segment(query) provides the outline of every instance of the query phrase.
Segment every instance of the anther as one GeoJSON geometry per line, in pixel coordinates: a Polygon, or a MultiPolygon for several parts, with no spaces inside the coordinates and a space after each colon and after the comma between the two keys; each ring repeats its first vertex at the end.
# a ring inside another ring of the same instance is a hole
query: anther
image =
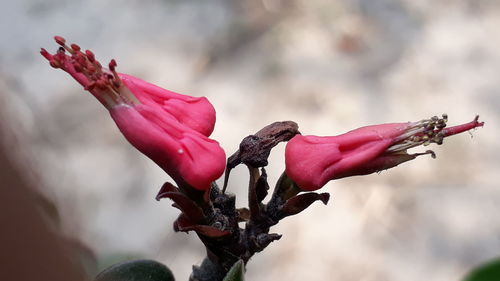
{"type": "Polygon", "coordinates": [[[438,130],[445,128],[446,126],[446,121],[444,119],[440,119],[437,124],[436,126],[438,130]]]}
{"type": "Polygon", "coordinates": [[[74,59],[83,66],[87,64],[87,60],[86,60],[85,56],[80,53],[78,53],[74,55],[74,59]]]}
{"type": "Polygon", "coordinates": [[[67,49],[66,50],[72,54],[76,53],[75,52],[74,50],[69,47],[65,44],[66,42],[66,41],[63,37],[59,36],[55,36],[54,38],[57,44],[58,44],[62,47],[61,48],[67,49]]]}
{"type": "Polygon", "coordinates": [[[426,151],[421,153],[417,153],[411,154],[411,156],[415,156],[416,157],[429,154],[434,160],[436,157],[436,155],[434,151],[430,150],[426,150],[426,151]]]}
{"type": "Polygon", "coordinates": [[[431,150],[428,150],[424,153],[429,154],[430,154],[433,159],[437,158],[436,157],[436,156],[435,152],[431,150]]]}
{"type": "Polygon", "coordinates": [[[50,60],[48,61],[52,60],[53,57],[46,49],[42,48],[41,47],[40,54],[48,60],[50,60]]]}
{"type": "Polygon", "coordinates": [[[111,71],[115,71],[115,68],[117,65],[116,61],[113,59],[112,59],[109,64],[109,68],[111,71]]]}
{"type": "Polygon", "coordinates": [[[97,61],[94,61],[93,63],[96,68],[98,69],[102,69],[102,65],[97,61]]]}
{"type": "Polygon", "coordinates": [[[79,52],[81,50],[80,46],[79,46],[76,44],[71,44],[71,49],[75,51],[75,52],[79,52]]]}
{"type": "Polygon", "coordinates": [[[116,88],[120,87],[121,81],[120,76],[119,78],[117,71],[116,73],[116,68],[117,64],[115,60],[113,59],[112,59],[109,64],[109,68],[112,73],[112,74],[114,78],[113,84],[116,88]]]}
{"type": "Polygon", "coordinates": [[[424,128],[426,129],[424,130],[428,130],[430,131],[434,130],[435,126],[434,122],[429,122],[431,123],[427,123],[424,128]]]}
{"type": "Polygon", "coordinates": [[[90,50],[86,50],[85,53],[87,57],[88,60],[93,63],[95,60],[95,56],[90,50]]]}
{"type": "Polygon", "coordinates": [[[54,36],[54,41],[55,39],[56,43],[62,46],[65,45],[66,41],[63,37],[59,36],[54,36]]]}

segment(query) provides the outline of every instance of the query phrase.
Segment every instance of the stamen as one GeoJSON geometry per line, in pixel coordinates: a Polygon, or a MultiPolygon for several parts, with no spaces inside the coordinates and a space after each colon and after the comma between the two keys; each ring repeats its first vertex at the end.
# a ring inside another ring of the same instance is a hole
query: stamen
{"type": "Polygon", "coordinates": [[[54,41],[55,39],[56,43],[62,46],[65,45],[66,41],[63,37],[59,36],[54,36],[54,41]]]}
{"type": "Polygon", "coordinates": [[[113,59],[112,59],[109,64],[109,68],[112,73],[114,78],[113,84],[117,89],[120,85],[121,80],[118,75],[118,74],[115,69],[117,65],[116,61],[113,59]]]}
{"type": "Polygon", "coordinates": [[[95,56],[90,50],[86,50],[85,53],[88,60],[93,63],[95,60],[95,56]]]}
{"type": "MultiPolygon", "coordinates": [[[[73,46],[70,47],[66,45],[66,41],[63,37],[59,36],[55,36],[54,39],[58,45],[59,44],[61,46],[60,49],[63,49],[68,51],[69,53],[74,54],[75,52],[76,51],[72,48],[73,46]]],[[[76,45],[75,45],[75,46],[79,47],[76,45]]]]}
{"type": "Polygon", "coordinates": [[[46,49],[42,48],[41,47],[40,54],[48,60],[49,60],[49,61],[53,59],[53,57],[46,49]]]}
{"type": "Polygon", "coordinates": [[[95,60],[93,63],[93,64],[100,72],[102,70],[102,66],[99,62],[95,60]]]}
{"type": "Polygon", "coordinates": [[[78,52],[82,49],[76,44],[71,44],[70,46],[72,47],[70,48],[76,52],[78,52]]]}
{"type": "Polygon", "coordinates": [[[427,146],[432,143],[440,145],[443,143],[443,138],[466,131],[478,127],[483,126],[484,122],[478,122],[478,116],[476,116],[474,120],[468,123],[448,128],[446,128],[448,119],[448,115],[444,113],[441,118],[434,116],[429,119],[425,119],[414,123],[410,123],[410,125],[406,132],[395,138],[394,143],[385,151],[389,153],[393,153],[407,150],[407,149],[421,145],[427,146]]]}
{"type": "Polygon", "coordinates": [[[434,160],[436,157],[436,156],[435,152],[431,150],[427,150],[427,151],[421,153],[417,153],[411,154],[411,156],[415,156],[416,157],[424,155],[430,155],[434,160]]]}
{"type": "Polygon", "coordinates": [[[113,59],[112,59],[109,64],[109,68],[113,73],[115,70],[115,68],[117,65],[116,61],[113,59]]]}
{"type": "Polygon", "coordinates": [[[86,79],[81,78],[77,80],[84,86],[85,90],[91,91],[94,96],[95,96],[107,107],[113,106],[120,103],[135,104],[140,103],[134,95],[121,82],[121,80],[116,70],[117,63],[114,59],[109,62],[109,70],[103,68],[99,62],[95,58],[94,53],[89,50],[82,52],[80,46],[75,44],[66,45],[66,40],[60,36],[55,36],[54,39],[59,46],[54,56],[46,50],[42,48],[40,52],[49,62],[52,67],[57,68],[61,68],[72,75],[76,73],[82,74],[86,79]]]}

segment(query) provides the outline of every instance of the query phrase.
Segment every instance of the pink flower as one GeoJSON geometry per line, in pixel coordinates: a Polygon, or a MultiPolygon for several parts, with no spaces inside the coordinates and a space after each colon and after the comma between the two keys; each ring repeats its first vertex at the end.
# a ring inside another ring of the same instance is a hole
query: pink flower
{"type": "Polygon", "coordinates": [[[40,53],[50,62],[51,66],[62,69],[67,72],[106,107],[120,130],[129,142],[140,151],[150,158],[162,168],[180,185],[188,185],[200,190],[205,190],[209,188],[211,183],[222,175],[225,168],[225,153],[217,142],[208,138],[213,130],[215,123],[215,109],[205,97],[198,98],[182,95],[161,88],[129,75],[115,72],[116,63],[113,59],[109,64],[109,70],[102,67],[90,51],[81,52],[79,45],[74,44],[67,46],[63,37],[56,36],[55,40],[61,46],[55,55],[50,54],[43,48],[40,53]]]}
{"type": "Polygon", "coordinates": [[[447,116],[443,115],[441,119],[436,117],[426,120],[411,123],[396,123],[376,125],[359,128],[341,135],[324,137],[298,135],[288,142],[285,153],[286,173],[301,189],[310,191],[319,189],[331,180],[350,176],[370,174],[394,167],[404,162],[414,159],[419,155],[430,154],[435,157],[431,150],[424,153],[408,154],[407,149],[417,146],[432,143],[442,144],[443,138],[478,127],[483,126],[484,122],[478,122],[478,117],[468,123],[457,126],[446,128],[447,116]]]}

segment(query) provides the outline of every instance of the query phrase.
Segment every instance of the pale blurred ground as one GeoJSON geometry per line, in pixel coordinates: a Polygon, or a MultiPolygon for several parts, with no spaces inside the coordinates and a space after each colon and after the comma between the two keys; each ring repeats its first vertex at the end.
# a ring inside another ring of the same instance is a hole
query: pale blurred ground
{"type": "MultiPolygon", "coordinates": [[[[38,52],[40,47],[56,50],[52,36],[58,34],[93,51],[101,61],[117,58],[119,71],[135,75],[176,92],[208,97],[216,107],[218,122],[213,136],[231,155],[242,138],[276,120],[295,120],[304,134],[333,135],[364,125],[387,122],[416,120],[447,112],[451,124],[469,121],[478,113],[486,123],[484,129],[447,139],[444,146],[433,146],[439,158],[424,157],[379,175],[345,179],[329,183],[323,190],[333,194],[329,206],[315,205],[301,215],[287,219],[274,229],[285,237],[251,260],[248,267],[248,280],[377,280],[427,281],[457,280],[469,269],[485,260],[500,255],[500,152],[498,148],[500,111],[500,0],[454,0],[415,1],[406,0],[306,1],[269,0],[167,1],[74,1],[56,0],[2,1],[0,12],[0,87],[16,136],[25,149],[15,152],[39,172],[41,190],[58,204],[67,234],[79,237],[101,257],[119,252],[135,253],[162,261],[172,268],[179,280],[186,280],[192,264],[200,262],[205,254],[196,236],[173,232],[172,223],[178,213],[167,201],[157,202],[153,199],[158,189],[168,178],[160,169],[126,143],[103,108],[65,73],[51,69],[38,52]]],[[[230,189],[238,194],[242,205],[247,177],[245,169],[238,167],[232,175],[230,189]]],[[[273,152],[269,172],[273,183],[284,168],[283,145],[273,152]]]]}

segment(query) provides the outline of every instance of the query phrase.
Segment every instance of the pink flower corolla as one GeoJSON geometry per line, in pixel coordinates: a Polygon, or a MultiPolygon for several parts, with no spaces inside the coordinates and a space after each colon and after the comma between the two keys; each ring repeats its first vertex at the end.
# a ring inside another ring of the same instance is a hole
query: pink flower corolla
{"type": "Polygon", "coordinates": [[[214,108],[207,98],[203,97],[193,97],[180,94],[164,89],[140,79],[126,74],[118,73],[119,77],[123,83],[134,95],[142,104],[150,106],[158,105],[168,115],[174,116],[179,122],[201,133],[206,136],[210,136],[214,128],[216,116],[214,108]]]}
{"type": "Polygon", "coordinates": [[[64,38],[56,36],[55,40],[61,46],[55,54],[51,54],[42,48],[41,53],[54,68],[60,68],[68,73],[98,99],[109,111],[111,116],[127,140],[140,151],[150,158],[162,168],[180,185],[188,185],[200,190],[205,190],[209,188],[211,183],[222,175],[225,168],[225,153],[216,141],[208,138],[213,130],[215,122],[215,109],[205,97],[198,98],[182,95],[161,88],[129,75],[117,73],[115,60],[110,60],[109,69],[103,68],[90,50],[82,52],[77,44],[66,45],[64,38]]]}
{"type": "Polygon", "coordinates": [[[384,124],[362,127],[337,136],[308,136],[298,135],[288,142],[285,152],[286,173],[301,189],[310,191],[319,189],[330,180],[359,175],[365,175],[391,168],[425,154],[435,157],[435,153],[429,150],[423,153],[408,154],[407,149],[432,143],[442,144],[443,138],[485,125],[478,121],[478,116],[471,122],[452,127],[446,128],[447,117],[444,113],[442,118],[435,117],[417,122],[384,124]]]}

